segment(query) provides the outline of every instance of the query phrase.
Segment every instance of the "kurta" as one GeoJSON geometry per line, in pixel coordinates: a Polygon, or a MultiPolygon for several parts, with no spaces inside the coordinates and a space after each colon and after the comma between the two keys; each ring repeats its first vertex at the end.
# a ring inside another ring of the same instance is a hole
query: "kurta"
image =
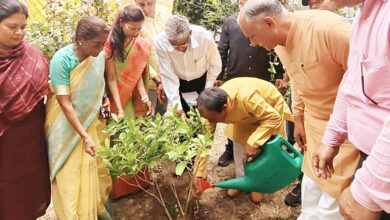
{"type": "MultiPolygon", "coordinates": [[[[228,138],[243,145],[247,144],[255,148],[262,146],[273,135],[277,134],[285,136],[284,125],[284,120],[294,121],[292,115],[282,96],[275,86],[264,80],[247,77],[241,77],[226,81],[220,88],[228,94],[227,106],[228,105],[227,115],[223,123],[228,123],[225,134],[228,138]]],[[[199,168],[196,175],[204,177],[208,158],[201,159],[199,168]]],[[[210,124],[211,130],[215,131],[215,124],[210,124]]]]}
{"type": "Polygon", "coordinates": [[[293,12],[292,18],[292,22],[285,46],[279,46],[274,49],[281,60],[292,83],[293,112],[294,116],[304,116],[304,121],[307,143],[307,148],[304,153],[304,159],[302,167],[302,171],[317,183],[323,191],[335,198],[339,198],[340,194],[350,183],[360,157],[359,153],[349,141],[345,141],[334,161],[335,174],[329,179],[322,179],[316,178],[312,166],[312,156],[314,152],[321,144],[321,140],[334,105],[339,85],[347,68],[347,64],[349,48],[349,38],[351,27],[350,23],[345,19],[331,12],[318,10],[312,10],[308,11],[293,12]]]}
{"type": "MultiPolygon", "coordinates": [[[[142,26],[142,32],[143,36],[148,38],[153,42],[155,41],[154,40],[160,33],[164,31],[165,24],[169,17],[172,15],[170,10],[166,7],[158,5],[156,5],[155,8],[155,14],[154,18],[148,17],[146,17],[144,22],[142,26]]],[[[150,71],[151,75],[149,84],[149,88],[152,89],[156,89],[156,87],[155,83],[152,79],[159,74],[159,68],[158,57],[154,47],[153,45],[152,50],[150,56],[149,63],[150,61],[150,71]]]]}

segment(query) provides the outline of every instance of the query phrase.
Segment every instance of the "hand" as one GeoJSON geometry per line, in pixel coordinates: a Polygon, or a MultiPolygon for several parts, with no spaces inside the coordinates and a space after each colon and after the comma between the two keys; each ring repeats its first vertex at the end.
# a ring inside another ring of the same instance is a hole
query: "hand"
{"type": "Polygon", "coordinates": [[[322,144],[314,153],[312,159],[312,166],[316,176],[319,178],[321,178],[325,179],[330,178],[332,173],[334,173],[333,162],[334,157],[336,156],[339,150],[339,147],[332,147],[322,144]]]}
{"type": "Polygon", "coordinates": [[[294,117],[294,136],[295,140],[300,147],[304,150],[306,150],[306,136],[304,126],[303,117],[294,117]]]}
{"type": "Polygon", "coordinates": [[[223,83],[223,81],[221,80],[217,80],[215,81],[213,86],[216,87],[220,87],[223,83]]]}
{"type": "Polygon", "coordinates": [[[122,118],[126,115],[125,114],[123,110],[119,110],[117,116],[120,120],[122,118]]]}
{"type": "Polygon", "coordinates": [[[84,146],[86,154],[87,153],[93,157],[94,157],[97,150],[97,148],[90,137],[89,136],[88,134],[87,136],[83,138],[84,146]]]}
{"type": "Polygon", "coordinates": [[[193,178],[192,189],[192,197],[194,197],[196,199],[200,199],[202,192],[201,186],[201,182],[202,178],[200,177],[195,177],[193,178]]]}
{"type": "Polygon", "coordinates": [[[160,84],[162,83],[158,84],[157,91],[157,96],[158,100],[161,105],[164,105],[166,99],[164,90],[162,84],[160,84]]]}
{"type": "Polygon", "coordinates": [[[286,90],[288,86],[288,82],[282,79],[276,79],[275,81],[275,85],[278,90],[282,92],[286,90]]]}
{"type": "Polygon", "coordinates": [[[148,109],[148,113],[152,115],[154,115],[154,109],[151,101],[149,100],[151,99],[148,99],[143,102],[147,105],[148,109]]]}
{"type": "Polygon", "coordinates": [[[103,118],[107,119],[110,118],[110,101],[108,97],[104,97],[103,100],[101,107],[101,110],[103,118]]]}
{"type": "Polygon", "coordinates": [[[247,144],[245,146],[245,156],[244,163],[246,163],[251,161],[259,154],[260,150],[257,148],[255,148],[247,144]]]}

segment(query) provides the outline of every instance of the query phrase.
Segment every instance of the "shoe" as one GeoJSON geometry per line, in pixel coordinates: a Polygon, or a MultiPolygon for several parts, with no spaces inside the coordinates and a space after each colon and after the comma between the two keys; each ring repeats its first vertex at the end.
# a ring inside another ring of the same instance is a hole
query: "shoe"
{"type": "Polygon", "coordinates": [[[263,193],[255,192],[251,192],[250,195],[251,201],[256,204],[258,204],[264,199],[264,195],[263,193]]]}
{"type": "Polygon", "coordinates": [[[286,195],[285,200],[286,205],[293,207],[295,207],[301,204],[301,182],[299,182],[294,189],[290,193],[286,195]]]}
{"type": "Polygon", "coordinates": [[[227,151],[225,151],[219,158],[218,162],[218,166],[222,166],[223,167],[228,166],[232,161],[233,163],[233,157],[232,153],[231,153],[227,151]]]}
{"type": "Polygon", "coordinates": [[[234,198],[238,196],[241,192],[240,190],[232,189],[227,189],[227,194],[230,198],[234,198]]]}

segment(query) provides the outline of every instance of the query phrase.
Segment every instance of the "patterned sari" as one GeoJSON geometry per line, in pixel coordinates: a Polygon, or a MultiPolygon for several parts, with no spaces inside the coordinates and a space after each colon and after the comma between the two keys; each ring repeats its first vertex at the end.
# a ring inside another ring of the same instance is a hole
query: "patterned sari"
{"type": "MultiPolygon", "coordinates": [[[[110,218],[104,206],[105,203],[111,190],[111,178],[107,169],[97,156],[92,157],[85,152],[82,140],[77,132],[69,122],[56,99],[53,88],[51,88],[51,92],[48,99],[45,129],[49,147],[49,156],[50,174],[52,182],[52,197],[55,211],[59,219],[101,219],[110,218]]],[[[104,52],[97,57],[89,57],[70,72],[70,94],[73,106],[82,125],[97,146],[101,145],[102,135],[104,135],[101,131],[105,124],[103,120],[99,119],[99,112],[105,87],[104,74],[105,63],[104,52]]]]}
{"type": "MultiPolygon", "coordinates": [[[[114,61],[118,87],[120,97],[122,106],[126,115],[130,117],[141,117],[146,115],[148,110],[147,106],[141,101],[141,96],[136,88],[139,80],[143,80],[146,90],[148,89],[149,75],[149,66],[148,62],[151,49],[151,44],[142,37],[138,37],[124,49],[125,54],[127,54],[123,63],[118,57],[114,55],[114,61]]],[[[109,39],[105,48],[107,54],[111,54],[111,45],[109,39]]],[[[112,112],[117,113],[116,106],[112,105],[112,112]]],[[[110,100],[113,104],[115,101],[110,100]]]]}

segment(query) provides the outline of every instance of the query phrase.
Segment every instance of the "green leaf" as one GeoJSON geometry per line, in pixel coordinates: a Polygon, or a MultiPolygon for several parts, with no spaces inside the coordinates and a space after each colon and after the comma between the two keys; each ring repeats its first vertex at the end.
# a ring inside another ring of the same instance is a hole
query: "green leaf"
{"type": "Polygon", "coordinates": [[[211,153],[211,149],[207,148],[206,148],[202,150],[200,157],[205,157],[210,155],[211,153]]]}
{"type": "Polygon", "coordinates": [[[186,167],[187,164],[188,163],[183,161],[181,162],[178,164],[177,163],[176,170],[176,174],[177,176],[181,176],[183,173],[186,167]]]}

